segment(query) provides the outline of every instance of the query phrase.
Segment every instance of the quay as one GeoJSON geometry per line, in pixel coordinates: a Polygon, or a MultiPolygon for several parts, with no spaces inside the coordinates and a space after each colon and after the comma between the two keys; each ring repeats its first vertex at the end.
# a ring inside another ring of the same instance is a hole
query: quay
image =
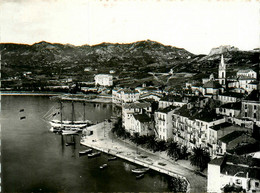
{"type": "Polygon", "coordinates": [[[167,175],[180,178],[184,180],[188,183],[187,192],[206,192],[206,178],[195,173],[195,171],[189,169],[177,163],[171,159],[164,153],[158,153],[160,152],[153,153],[144,149],[140,148],[133,144],[128,143],[113,136],[111,130],[113,123],[111,122],[102,122],[95,125],[89,127],[86,129],[93,132],[93,134],[88,136],[83,136],[81,140],[81,144],[83,145],[120,158],[142,166],[147,167],[154,170],[167,175]]]}

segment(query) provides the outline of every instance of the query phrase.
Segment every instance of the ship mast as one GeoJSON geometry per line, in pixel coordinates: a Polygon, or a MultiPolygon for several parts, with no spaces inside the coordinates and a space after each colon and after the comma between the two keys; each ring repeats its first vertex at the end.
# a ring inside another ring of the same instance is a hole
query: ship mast
{"type": "Polygon", "coordinates": [[[84,114],[83,121],[85,121],[85,106],[86,106],[85,102],[83,103],[84,109],[84,114]]]}
{"type": "Polygon", "coordinates": [[[62,129],[62,110],[63,106],[62,105],[62,101],[60,99],[60,113],[61,121],[60,119],[61,127],[62,129]]]}
{"type": "Polygon", "coordinates": [[[75,117],[74,112],[74,104],[72,100],[72,118],[71,122],[74,123],[74,115],[75,117]]]}

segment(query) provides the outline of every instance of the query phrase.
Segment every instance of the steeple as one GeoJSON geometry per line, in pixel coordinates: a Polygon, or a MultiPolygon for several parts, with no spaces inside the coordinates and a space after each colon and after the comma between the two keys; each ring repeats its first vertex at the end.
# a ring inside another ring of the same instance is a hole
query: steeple
{"type": "Polygon", "coordinates": [[[225,87],[226,81],[226,63],[225,65],[223,54],[221,56],[221,60],[219,66],[218,75],[219,83],[223,86],[225,87]]]}
{"type": "Polygon", "coordinates": [[[219,67],[219,68],[226,69],[226,63],[225,65],[223,54],[221,56],[221,61],[219,67]]]}

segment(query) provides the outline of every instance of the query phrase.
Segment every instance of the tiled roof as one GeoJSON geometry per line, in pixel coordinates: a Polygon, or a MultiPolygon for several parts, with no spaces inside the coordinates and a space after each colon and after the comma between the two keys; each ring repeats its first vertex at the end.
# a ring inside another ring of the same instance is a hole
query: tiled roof
{"type": "Polygon", "coordinates": [[[203,85],[203,88],[213,88],[218,89],[216,88],[221,88],[221,85],[216,81],[211,80],[207,82],[203,85]]]}

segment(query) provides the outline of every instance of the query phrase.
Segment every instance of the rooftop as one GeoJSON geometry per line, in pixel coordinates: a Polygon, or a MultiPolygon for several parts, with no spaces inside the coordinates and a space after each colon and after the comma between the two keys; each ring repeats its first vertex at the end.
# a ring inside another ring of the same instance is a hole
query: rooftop
{"type": "Polygon", "coordinates": [[[169,106],[163,109],[158,109],[157,112],[167,113],[177,108],[178,107],[173,106],[169,106]]]}
{"type": "Polygon", "coordinates": [[[237,102],[235,103],[227,103],[220,106],[222,108],[230,109],[241,110],[241,102],[237,102]]]}
{"type": "Polygon", "coordinates": [[[227,122],[222,123],[217,125],[215,125],[210,128],[216,131],[220,130],[220,129],[232,126],[232,124],[227,122]]]}
{"type": "Polygon", "coordinates": [[[134,118],[139,121],[143,123],[146,122],[150,122],[152,120],[148,115],[144,114],[134,114],[134,118]]]}
{"type": "Polygon", "coordinates": [[[214,109],[210,109],[212,110],[205,108],[201,109],[196,107],[192,107],[191,109],[187,109],[187,105],[185,105],[180,108],[181,109],[176,110],[175,114],[177,114],[181,116],[186,117],[192,120],[197,119],[202,121],[209,122],[213,121],[217,119],[223,118],[223,116],[217,115],[214,109]]]}
{"type": "Polygon", "coordinates": [[[239,137],[246,132],[242,131],[234,131],[231,133],[226,135],[219,139],[221,141],[225,143],[228,143],[239,137]]]}
{"type": "Polygon", "coordinates": [[[225,157],[225,164],[222,164],[221,171],[222,174],[226,174],[226,173],[231,176],[237,175],[238,176],[242,177],[246,177],[247,173],[249,178],[252,178],[260,180],[260,159],[253,158],[248,156],[248,157],[243,156],[231,155],[226,154],[225,157]]]}
{"type": "Polygon", "coordinates": [[[182,97],[181,96],[171,95],[167,95],[163,97],[162,96],[161,101],[165,101],[174,102],[174,101],[178,102],[182,102],[182,97]]]}
{"type": "Polygon", "coordinates": [[[215,88],[213,89],[221,88],[221,85],[216,81],[211,80],[207,82],[203,85],[203,88],[215,88]]]}
{"type": "Polygon", "coordinates": [[[146,103],[125,103],[123,106],[123,108],[127,109],[138,108],[147,108],[151,106],[151,104],[149,103],[144,102],[146,103]]]}
{"type": "Polygon", "coordinates": [[[244,99],[247,100],[254,101],[258,101],[259,103],[260,99],[260,91],[258,90],[254,90],[244,99]]]}
{"type": "Polygon", "coordinates": [[[219,95],[226,96],[234,97],[238,98],[241,98],[245,95],[242,93],[229,92],[225,92],[225,93],[219,95]]]}
{"type": "Polygon", "coordinates": [[[244,73],[255,72],[251,69],[243,69],[241,70],[240,70],[236,73],[244,73]]]}

